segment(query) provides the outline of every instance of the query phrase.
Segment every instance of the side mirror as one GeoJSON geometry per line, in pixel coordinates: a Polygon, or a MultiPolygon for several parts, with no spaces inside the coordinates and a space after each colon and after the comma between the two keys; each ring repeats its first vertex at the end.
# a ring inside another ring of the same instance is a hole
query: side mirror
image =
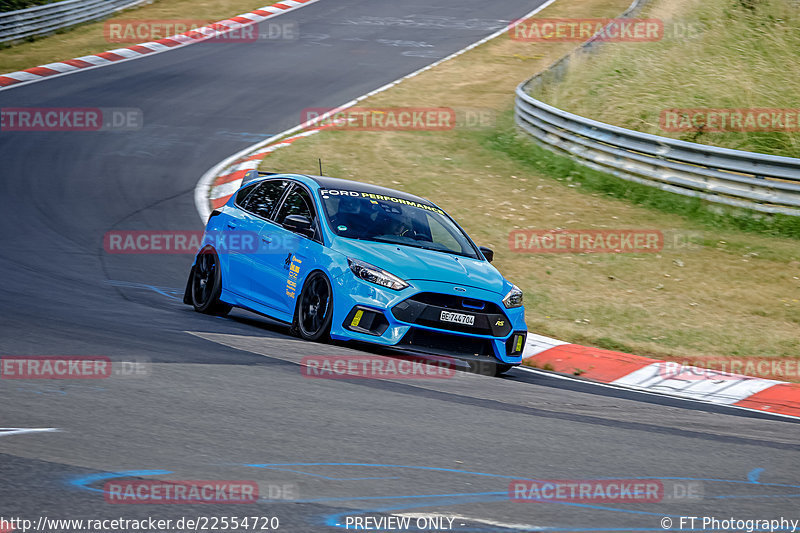
{"type": "Polygon", "coordinates": [[[311,221],[307,217],[300,215],[289,215],[283,219],[283,227],[293,232],[304,235],[310,238],[314,232],[311,221]]]}
{"type": "Polygon", "coordinates": [[[479,249],[484,256],[488,262],[492,262],[494,257],[494,253],[492,249],[489,248],[484,246],[480,246],[479,249]]]}

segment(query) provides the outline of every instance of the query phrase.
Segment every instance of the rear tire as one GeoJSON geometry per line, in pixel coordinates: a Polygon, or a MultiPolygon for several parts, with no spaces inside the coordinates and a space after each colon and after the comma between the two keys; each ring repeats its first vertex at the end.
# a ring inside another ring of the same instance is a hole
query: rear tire
{"type": "Polygon", "coordinates": [[[332,322],[333,300],[333,292],[330,282],[325,274],[319,271],[315,271],[310,274],[305,281],[304,285],[297,302],[291,331],[305,340],[320,342],[328,340],[332,322]]]}
{"type": "Polygon", "coordinates": [[[232,306],[224,303],[219,300],[222,288],[220,261],[215,251],[208,246],[199,252],[192,270],[189,282],[190,301],[196,311],[205,314],[219,316],[225,316],[231,311],[232,306]]]}

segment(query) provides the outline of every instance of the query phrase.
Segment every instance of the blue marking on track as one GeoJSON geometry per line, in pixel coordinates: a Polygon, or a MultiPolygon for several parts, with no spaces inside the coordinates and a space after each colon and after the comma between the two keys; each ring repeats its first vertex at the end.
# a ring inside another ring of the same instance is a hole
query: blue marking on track
{"type": "MultiPolygon", "coordinates": [[[[402,495],[391,497],[329,498],[312,500],[316,502],[349,501],[400,500],[417,500],[412,503],[325,515],[322,519],[322,523],[331,527],[344,528],[342,517],[356,514],[385,513],[405,510],[472,503],[508,501],[508,493],[499,492],[441,495],[402,495]]],[[[447,468],[385,464],[351,463],[303,463],[287,464],[254,464],[242,465],[259,468],[313,466],[342,466],[409,469],[433,471],[490,477],[502,479],[524,479],[536,481],[536,479],[447,468]]],[[[678,518],[682,515],[673,515],[628,509],[624,509],[581,503],[550,500],[530,500],[535,503],[553,504],[586,509],[647,516],[678,518]]],[[[708,478],[668,477],[660,476],[641,476],[628,479],[645,480],[658,479],[662,480],[701,481],[780,487],[800,488],[800,486],[749,481],[708,478]]],[[[563,528],[542,527],[529,530],[550,531],[665,531],[662,529],[620,528],[563,528]]],[[[502,527],[490,528],[480,528],[473,531],[503,531],[502,527]]],[[[618,479],[613,477],[595,479],[618,479]]]]}
{"type": "Polygon", "coordinates": [[[183,290],[172,288],[159,287],[147,284],[130,282],[115,280],[107,280],[107,283],[113,286],[118,287],[149,290],[174,300],[182,301],[182,297],[177,296],[183,293],[183,290]]]}
{"type": "Polygon", "coordinates": [[[141,477],[172,474],[172,471],[162,470],[135,470],[131,471],[127,471],[93,474],[76,477],[67,481],[68,485],[95,492],[105,493],[105,490],[92,487],[90,485],[98,482],[113,479],[131,477],[141,477]]]}
{"type": "Polygon", "coordinates": [[[755,468],[748,473],[747,477],[750,483],[759,483],[759,478],[761,474],[764,470],[763,468],[755,468]]]}
{"type": "MultiPolygon", "coordinates": [[[[459,505],[510,501],[508,491],[431,494],[412,494],[385,496],[330,497],[292,500],[293,503],[377,502],[382,501],[388,504],[367,509],[362,508],[319,516],[317,523],[331,527],[346,528],[342,521],[345,516],[385,513],[459,505]]],[[[384,468],[427,471],[510,480],[538,480],[519,476],[486,473],[452,468],[372,463],[259,463],[231,464],[235,466],[283,471],[334,481],[349,481],[399,479],[399,476],[385,477],[362,477],[340,478],[304,471],[302,467],[335,467],[384,468]]],[[[663,480],[696,481],[756,486],[762,489],[769,487],[800,489],[800,484],[764,483],[757,481],[764,469],[756,468],[747,473],[748,480],[729,480],[725,479],[655,476],[625,477],[632,480],[663,480]]],[[[103,493],[104,491],[90,485],[106,480],[123,477],[140,477],[162,475],[173,473],[165,470],[135,470],[129,471],[86,475],[68,480],[68,484],[82,489],[103,493]]],[[[553,500],[533,499],[531,503],[550,504],[592,510],[648,516],[680,518],[676,515],[582,503],[553,500]]],[[[547,527],[515,528],[514,531],[541,531],[556,532],[577,531],[590,532],[665,531],[658,528],[547,527]]],[[[724,499],[797,498],[800,494],[787,494],[717,495],[711,499],[724,499]]],[[[465,532],[509,531],[508,527],[482,524],[458,529],[465,532]]],[[[619,477],[597,478],[597,480],[610,479],[619,479],[619,477]]]]}

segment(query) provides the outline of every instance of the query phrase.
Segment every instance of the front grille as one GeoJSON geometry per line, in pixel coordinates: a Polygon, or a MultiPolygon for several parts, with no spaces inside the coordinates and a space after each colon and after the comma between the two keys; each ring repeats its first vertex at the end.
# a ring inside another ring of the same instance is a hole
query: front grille
{"type": "Polygon", "coordinates": [[[454,354],[488,356],[493,356],[494,352],[491,341],[486,339],[430,331],[412,327],[397,345],[417,347],[422,351],[444,354],[454,354]]]}
{"type": "Polygon", "coordinates": [[[459,311],[472,313],[479,312],[490,314],[503,314],[503,312],[497,304],[481,300],[477,300],[454,295],[427,292],[416,294],[405,301],[413,301],[428,305],[459,311]]]}
{"type": "Polygon", "coordinates": [[[402,322],[453,331],[498,337],[506,337],[511,331],[511,326],[508,319],[497,304],[488,301],[478,300],[452,295],[433,293],[420,293],[409,298],[394,306],[391,311],[396,318],[402,322]],[[442,320],[442,311],[453,312],[468,315],[474,319],[473,324],[468,324],[442,320]]]}

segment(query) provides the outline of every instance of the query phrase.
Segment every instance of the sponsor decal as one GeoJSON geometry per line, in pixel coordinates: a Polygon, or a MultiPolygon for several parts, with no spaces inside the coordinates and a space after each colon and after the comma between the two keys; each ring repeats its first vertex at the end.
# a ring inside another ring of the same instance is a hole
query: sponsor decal
{"type": "Polygon", "coordinates": [[[293,299],[296,297],[296,293],[298,277],[301,270],[302,259],[293,254],[289,254],[286,261],[289,272],[286,285],[286,295],[293,299]]]}
{"type": "Polygon", "coordinates": [[[323,199],[327,199],[331,197],[340,196],[345,196],[384,201],[402,204],[438,213],[444,215],[444,211],[434,206],[404,199],[394,197],[371,193],[348,190],[320,189],[319,192],[323,199]]]}

